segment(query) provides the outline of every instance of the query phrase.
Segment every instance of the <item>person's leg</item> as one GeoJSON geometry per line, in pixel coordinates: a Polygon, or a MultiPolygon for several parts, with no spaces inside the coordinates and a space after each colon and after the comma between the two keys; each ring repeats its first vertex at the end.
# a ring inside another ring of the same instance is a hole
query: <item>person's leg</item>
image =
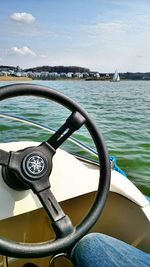
{"type": "Polygon", "coordinates": [[[73,249],[71,255],[71,259],[75,267],[150,267],[150,254],[145,253],[142,251],[121,241],[106,235],[97,233],[92,233],[94,234],[89,234],[81,239],[76,245],[73,249]]]}

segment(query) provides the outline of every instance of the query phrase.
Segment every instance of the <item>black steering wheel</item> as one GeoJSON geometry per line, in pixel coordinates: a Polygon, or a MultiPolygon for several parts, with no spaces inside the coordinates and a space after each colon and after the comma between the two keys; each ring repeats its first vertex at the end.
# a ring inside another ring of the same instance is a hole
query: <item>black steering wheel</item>
{"type": "Polygon", "coordinates": [[[101,134],[93,121],[85,110],[72,100],[61,93],[45,86],[22,83],[0,87],[0,101],[8,98],[26,95],[30,95],[42,97],[55,101],[61,104],[71,111],[71,114],[63,125],[45,142],[36,147],[30,147],[14,152],[7,152],[0,149],[0,165],[3,165],[3,177],[6,183],[12,188],[18,190],[23,190],[32,189],[39,199],[52,222],[52,226],[56,236],[55,240],[51,240],[46,242],[33,244],[17,242],[0,237],[0,254],[20,258],[37,258],[68,251],[73,247],[80,238],[84,236],[95,223],[99,217],[101,213],[105,203],[109,189],[110,181],[110,165],[107,150],[101,134]],[[63,211],[51,191],[49,177],[52,170],[52,160],[55,153],[57,153],[57,149],[72,133],[80,128],[84,123],[95,144],[98,154],[100,165],[100,176],[98,190],[94,201],[90,210],[79,225],[75,227],[72,224],[71,220],[63,211]],[[13,180],[11,178],[13,174],[13,180]]]}

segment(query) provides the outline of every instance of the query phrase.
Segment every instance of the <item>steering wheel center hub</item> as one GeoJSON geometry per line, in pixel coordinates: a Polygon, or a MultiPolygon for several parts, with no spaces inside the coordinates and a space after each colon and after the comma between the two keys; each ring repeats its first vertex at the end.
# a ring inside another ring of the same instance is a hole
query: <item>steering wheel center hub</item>
{"type": "Polygon", "coordinates": [[[39,178],[44,175],[44,174],[47,170],[48,166],[47,161],[45,157],[40,155],[36,153],[37,154],[31,154],[25,157],[23,161],[23,169],[26,174],[31,177],[35,179],[39,178]]]}

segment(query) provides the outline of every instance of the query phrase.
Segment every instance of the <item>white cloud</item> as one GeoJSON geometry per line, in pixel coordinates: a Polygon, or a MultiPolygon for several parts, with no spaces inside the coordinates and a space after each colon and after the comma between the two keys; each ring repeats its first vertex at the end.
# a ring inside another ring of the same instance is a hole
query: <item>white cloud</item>
{"type": "Polygon", "coordinates": [[[12,21],[24,23],[31,23],[36,20],[35,19],[35,18],[31,13],[21,12],[20,13],[14,12],[14,13],[10,15],[10,18],[12,21]]]}
{"type": "Polygon", "coordinates": [[[15,46],[15,47],[10,48],[10,53],[15,55],[28,56],[29,55],[36,56],[36,53],[32,50],[26,46],[20,47],[20,48],[15,46]]]}

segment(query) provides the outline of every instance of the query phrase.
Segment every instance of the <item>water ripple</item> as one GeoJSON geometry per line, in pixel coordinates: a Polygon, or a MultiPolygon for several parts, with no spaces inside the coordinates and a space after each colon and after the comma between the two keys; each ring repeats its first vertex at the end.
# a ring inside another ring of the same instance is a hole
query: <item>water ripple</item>
{"type": "MultiPolygon", "coordinates": [[[[44,84],[62,92],[76,101],[84,107],[95,121],[105,138],[108,147],[109,153],[115,155],[118,159],[119,164],[138,187],[145,193],[150,194],[150,184],[149,180],[150,170],[150,89],[150,81],[122,81],[119,83],[115,83],[95,81],[35,81],[32,83],[44,84]]],[[[69,111],[56,104],[49,101],[33,97],[21,97],[19,98],[6,100],[2,102],[0,111],[12,113],[35,121],[54,128],[58,128],[62,124],[69,115],[69,111]]],[[[48,134],[42,130],[38,130],[33,127],[30,127],[19,123],[1,119],[0,129],[1,131],[0,142],[14,140],[37,140],[39,141],[48,139],[48,134]]],[[[75,134],[88,145],[94,146],[89,135],[85,129],[85,127],[75,134]]],[[[83,154],[84,152],[72,146],[71,150],[83,154]]],[[[70,145],[66,144],[66,148],[70,149],[70,145]]],[[[1,82],[1,85],[7,84],[1,82]]]]}

